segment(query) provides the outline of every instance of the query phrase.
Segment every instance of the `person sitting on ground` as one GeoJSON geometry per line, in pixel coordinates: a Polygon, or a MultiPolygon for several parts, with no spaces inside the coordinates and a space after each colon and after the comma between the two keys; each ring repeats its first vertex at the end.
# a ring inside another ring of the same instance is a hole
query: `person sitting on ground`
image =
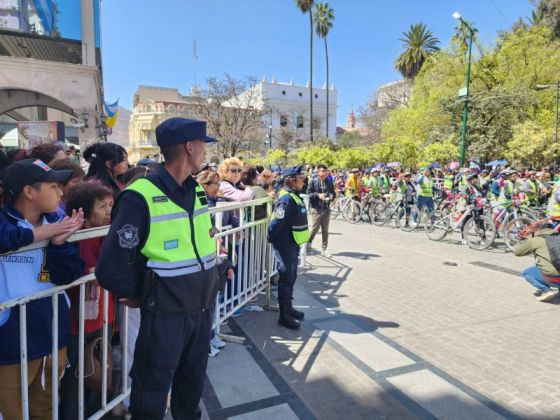
{"type": "Polygon", "coordinates": [[[553,299],[557,294],[556,290],[551,289],[551,287],[560,287],[560,273],[552,264],[549,250],[546,241],[546,237],[554,233],[551,225],[548,224],[541,227],[534,232],[532,237],[519,243],[514,250],[514,254],[517,256],[533,255],[535,259],[536,265],[528,268],[523,271],[523,276],[527,282],[537,289],[534,293],[536,299],[542,302],[547,302],[553,299]]]}
{"type": "MultiPolygon", "coordinates": [[[[15,252],[0,259],[0,303],[16,298],[51,289],[58,285],[68,284],[82,276],[84,265],[80,258],[77,244],[69,244],[65,241],[82,226],[84,213],[79,209],[58,223],[56,212],[62,193],[59,184],[71,177],[72,172],[68,170],[53,170],[39,159],[24,159],[9,166],[4,173],[3,184],[6,193],[10,195],[11,202],[0,209],[0,253],[15,252]],[[40,239],[51,239],[48,247],[19,252],[15,251],[40,239]]],[[[58,301],[58,364],[53,366],[52,350],[53,346],[53,301],[50,296],[30,301],[26,304],[27,324],[27,363],[29,412],[31,418],[52,418],[52,370],[56,369],[60,378],[66,362],[66,350],[69,332],[69,307],[65,293],[61,292],[58,301]]],[[[23,419],[20,377],[21,373],[19,312],[16,308],[0,311],[0,412],[5,420],[23,419]]]]}
{"type": "MultiPolygon", "coordinates": [[[[61,408],[60,419],[65,420],[79,419],[78,388],[79,339],[80,287],[74,287],[67,291],[71,301],[71,334],[67,352],[68,363],[61,384],[61,408]]],[[[76,186],[69,191],[65,210],[70,214],[77,209],[83,209],[84,217],[83,228],[87,229],[109,225],[113,199],[111,190],[100,184],[84,182],[76,186]]],[[[94,279],[85,285],[84,326],[85,344],[97,339],[102,336],[104,295],[103,290],[94,279]]],[[[79,242],[80,255],[85,264],[84,275],[92,273],[98,261],[104,237],[98,237],[83,240],[79,242]]],[[[84,416],[88,417],[94,414],[101,406],[101,395],[84,386],[84,416]]],[[[107,305],[108,309],[108,316],[107,323],[111,326],[115,318],[115,301],[112,294],[108,293],[107,305]]]]}

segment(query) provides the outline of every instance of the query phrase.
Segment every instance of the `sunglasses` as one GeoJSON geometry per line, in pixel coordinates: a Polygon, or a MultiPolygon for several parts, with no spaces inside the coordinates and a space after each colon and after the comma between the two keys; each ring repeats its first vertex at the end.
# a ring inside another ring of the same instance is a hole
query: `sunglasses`
{"type": "Polygon", "coordinates": [[[231,173],[241,173],[242,171],[242,169],[229,169],[227,170],[231,173]]]}
{"type": "Polygon", "coordinates": [[[206,185],[218,185],[221,183],[217,182],[210,182],[206,183],[206,185]]]}

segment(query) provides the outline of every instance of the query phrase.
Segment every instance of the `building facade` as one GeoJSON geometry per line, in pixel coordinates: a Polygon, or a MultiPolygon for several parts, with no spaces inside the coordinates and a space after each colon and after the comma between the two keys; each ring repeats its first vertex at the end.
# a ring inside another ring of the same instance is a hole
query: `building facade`
{"type": "Polygon", "coordinates": [[[128,150],[130,162],[136,162],[143,158],[150,158],[159,159],[159,149],[157,146],[155,135],[155,129],[159,124],[167,119],[178,116],[188,118],[194,118],[194,111],[196,95],[196,91],[191,91],[191,95],[182,95],[177,88],[149,86],[140,85],[136,90],[133,97],[133,109],[130,117],[129,130],[129,145],[128,150]]]}
{"type": "Polygon", "coordinates": [[[40,1],[22,0],[0,0],[0,138],[16,126],[17,121],[62,121],[65,126],[65,137],[72,142],[83,146],[103,138],[103,99],[100,22],[100,0],[80,0],[70,1],[44,0],[40,1]]]}
{"type": "MultiPolygon", "coordinates": [[[[277,82],[275,78],[268,82],[264,77],[262,82],[255,86],[258,96],[255,107],[262,112],[263,127],[268,130],[269,146],[285,148],[281,143],[286,142],[291,135],[295,147],[310,140],[310,90],[308,86],[295,85],[292,80],[288,83],[277,82]],[[269,138],[272,131],[272,139],[269,138]]],[[[329,98],[329,110],[327,118],[327,85],[320,88],[313,87],[313,127],[314,139],[327,138],[334,140],[336,136],[337,100],[337,91],[333,85],[328,88],[329,98]],[[328,134],[327,131],[327,119],[328,121],[328,134]]]]}

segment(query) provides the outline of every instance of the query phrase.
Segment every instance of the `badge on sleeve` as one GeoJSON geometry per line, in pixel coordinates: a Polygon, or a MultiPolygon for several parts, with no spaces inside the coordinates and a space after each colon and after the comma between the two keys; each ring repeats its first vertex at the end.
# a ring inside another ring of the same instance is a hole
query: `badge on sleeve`
{"type": "Polygon", "coordinates": [[[138,228],[130,225],[126,224],[119,230],[117,232],[119,239],[119,245],[123,248],[131,249],[138,245],[139,241],[138,236],[138,228]]]}
{"type": "Polygon", "coordinates": [[[275,218],[280,220],[284,218],[285,216],[285,209],[280,207],[275,210],[275,218]]]}

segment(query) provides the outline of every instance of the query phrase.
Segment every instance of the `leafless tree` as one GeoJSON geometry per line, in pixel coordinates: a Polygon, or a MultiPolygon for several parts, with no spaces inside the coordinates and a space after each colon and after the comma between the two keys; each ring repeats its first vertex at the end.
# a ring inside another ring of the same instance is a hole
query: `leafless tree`
{"type": "Polygon", "coordinates": [[[237,79],[225,73],[223,78],[210,77],[206,79],[206,87],[195,100],[194,110],[197,117],[207,121],[209,133],[218,139],[217,152],[224,158],[237,155],[240,151],[248,151],[252,153],[259,149],[263,139],[263,131],[261,121],[261,113],[259,109],[260,93],[256,88],[258,81],[253,77],[248,77],[241,79],[237,79]]]}

